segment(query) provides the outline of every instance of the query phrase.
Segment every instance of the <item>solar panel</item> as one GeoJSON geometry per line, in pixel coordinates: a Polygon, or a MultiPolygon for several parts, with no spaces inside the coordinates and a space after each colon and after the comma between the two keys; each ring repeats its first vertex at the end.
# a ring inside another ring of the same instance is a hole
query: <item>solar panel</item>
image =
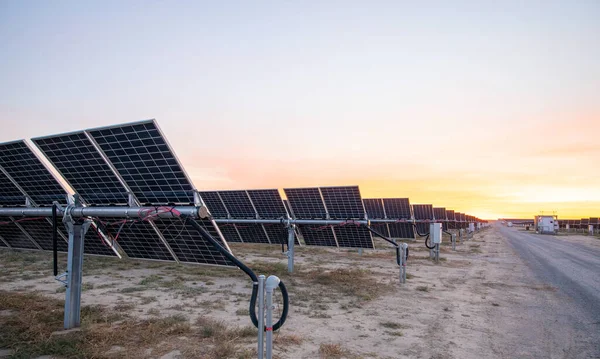
{"type": "MultiPolygon", "coordinates": [[[[271,244],[277,244],[286,243],[287,245],[288,239],[288,230],[285,226],[277,224],[264,224],[263,226],[269,237],[271,244]]],[[[300,245],[297,235],[294,235],[295,244],[300,245]]]]}
{"type": "MultiPolygon", "coordinates": [[[[195,228],[189,222],[178,219],[155,219],[154,222],[179,260],[183,262],[205,264],[228,266],[234,265],[231,262],[209,243],[203,239],[195,228]]],[[[223,246],[227,249],[219,239],[218,235],[213,237],[223,246]]],[[[204,224],[205,227],[212,228],[211,224],[204,224]]]]}
{"type": "Polygon", "coordinates": [[[23,190],[37,205],[51,205],[55,201],[61,204],[66,204],[66,191],[51,173],[36,156],[28,146],[24,140],[0,144],[0,165],[6,172],[23,190]]]}
{"type": "Polygon", "coordinates": [[[382,199],[363,199],[364,206],[369,219],[384,219],[386,218],[384,209],[382,199]]]}
{"type": "Polygon", "coordinates": [[[9,247],[8,246],[8,243],[1,237],[3,236],[0,236],[0,247],[5,248],[9,247]]]}
{"type": "Polygon", "coordinates": [[[413,207],[414,216],[416,220],[432,220],[434,219],[433,214],[433,206],[429,204],[414,204],[413,207]]]}
{"type": "Polygon", "coordinates": [[[287,213],[280,195],[278,189],[265,189],[263,190],[246,190],[249,196],[259,217],[262,218],[287,218],[287,213]]]}
{"type": "Polygon", "coordinates": [[[321,187],[320,189],[328,214],[331,219],[365,219],[365,212],[358,186],[338,186],[336,187],[321,187]]]}
{"type": "Polygon", "coordinates": [[[33,249],[37,250],[39,249],[26,232],[25,232],[10,218],[4,217],[0,219],[2,222],[0,225],[0,237],[8,243],[12,248],[23,249],[33,249]]]}
{"type": "Polygon", "coordinates": [[[143,204],[149,203],[154,204],[183,204],[194,203],[194,189],[182,167],[153,119],[140,122],[88,130],[88,132],[102,150],[139,201],[143,204]]]}
{"type": "Polygon", "coordinates": [[[242,241],[238,232],[235,224],[221,224],[219,227],[221,232],[225,238],[227,242],[231,242],[234,243],[238,242],[242,242],[242,241]]]}
{"type": "Polygon", "coordinates": [[[435,219],[438,221],[446,221],[447,219],[446,214],[446,210],[445,208],[435,207],[433,209],[435,219]]]}
{"type": "Polygon", "coordinates": [[[218,191],[203,191],[199,192],[200,196],[207,207],[210,213],[213,218],[229,218],[227,210],[220,197],[218,191]]]}
{"type": "MultiPolygon", "coordinates": [[[[371,223],[370,227],[374,230],[386,237],[390,237],[390,233],[389,231],[388,224],[386,223],[371,223]]],[[[378,235],[372,234],[373,237],[379,237],[378,235]]]]}
{"type": "Polygon", "coordinates": [[[589,218],[582,218],[580,223],[581,223],[582,226],[588,226],[589,222],[589,218]]]}
{"type": "Polygon", "coordinates": [[[394,238],[415,239],[415,232],[412,223],[390,223],[388,224],[390,235],[390,237],[394,238]]]}
{"type": "MultiPolygon", "coordinates": [[[[116,256],[115,252],[109,247],[101,236],[100,237],[99,230],[93,225],[91,225],[85,235],[84,240],[84,254],[93,255],[112,256],[116,256]]],[[[64,224],[59,220],[58,225],[59,232],[63,235],[67,242],[69,237],[67,230],[64,224]]]]}
{"type": "Polygon", "coordinates": [[[311,188],[289,188],[284,190],[290,206],[294,214],[296,219],[327,219],[327,213],[318,187],[313,187],[311,188]]]}
{"type": "Polygon", "coordinates": [[[75,191],[80,195],[85,203],[101,205],[118,204],[128,204],[128,195],[126,189],[83,131],[72,133],[31,139],[75,191]]]}
{"type": "Polygon", "coordinates": [[[124,220],[121,218],[108,218],[102,217],[102,223],[101,230],[114,238],[116,237],[118,243],[126,254],[132,258],[157,260],[174,261],[173,257],[152,226],[147,222],[141,222],[129,220],[124,220]]]}
{"type": "Polygon", "coordinates": [[[237,230],[244,243],[266,243],[266,244],[270,243],[261,224],[239,224],[235,226],[237,230]]]}
{"type": "MultiPolygon", "coordinates": [[[[53,250],[52,225],[45,218],[40,220],[32,220],[22,221],[18,223],[40,246],[44,250],[53,250]]],[[[58,236],[57,241],[57,245],[58,251],[64,252],[68,252],[68,243],[60,236],[58,236]]]]}
{"type": "Polygon", "coordinates": [[[220,197],[231,218],[244,219],[252,219],[256,218],[256,212],[251,201],[247,193],[243,190],[233,190],[231,191],[219,191],[220,197]]]}
{"type": "Polygon", "coordinates": [[[589,224],[594,225],[598,225],[600,223],[599,218],[590,218],[589,223],[589,224]]]}
{"type": "Polygon", "coordinates": [[[324,246],[337,247],[337,243],[336,241],[331,227],[327,226],[311,225],[298,225],[297,228],[302,236],[306,245],[311,246],[324,246]]]}
{"type": "Polygon", "coordinates": [[[291,218],[295,218],[295,216],[289,204],[289,202],[286,198],[284,201],[283,199],[284,207],[285,207],[288,214],[291,218]]]}
{"type": "Polygon", "coordinates": [[[21,206],[26,204],[25,196],[4,173],[0,171],[0,205],[7,206],[21,206]]]}
{"type": "Polygon", "coordinates": [[[412,219],[412,213],[410,203],[408,198],[384,198],[383,201],[385,212],[388,219],[412,219]]]}
{"type": "Polygon", "coordinates": [[[335,226],[334,229],[335,234],[339,247],[364,248],[374,248],[374,245],[371,233],[367,228],[363,226],[359,226],[352,224],[348,224],[341,226],[335,226]]]}
{"type": "Polygon", "coordinates": [[[448,220],[448,228],[450,229],[454,229],[456,228],[455,217],[455,211],[453,210],[446,210],[446,216],[448,220]]]}

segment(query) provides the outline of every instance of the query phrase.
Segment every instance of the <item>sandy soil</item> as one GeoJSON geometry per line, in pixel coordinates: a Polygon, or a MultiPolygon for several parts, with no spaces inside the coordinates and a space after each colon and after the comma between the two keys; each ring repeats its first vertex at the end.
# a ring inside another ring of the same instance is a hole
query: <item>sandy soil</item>
{"type": "MultiPolygon", "coordinates": [[[[554,301],[554,288],[541,285],[530,276],[528,270],[493,228],[478,233],[470,240],[458,244],[455,252],[447,244],[442,247],[442,261],[438,264],[431,261],[422,241],[410,243],[411,253],[408,263],[409,280],[403,285],[398,284],[398,271],[392,250],[381,243],[381,248],[358,255],[357,251],[301,247],[296,250],[297,274],[285,275],[286,259],[276,248],[256,245],[231,245],[233,252],[262,274],[279,274],[288,286],[291,298],[291,309],[287,323],[276,335],[275,352],[279,358],[319,358],[319,347],[324,344],[339,344],[346,358],[512,358],[536,352],[536,346],[549,344],[532,342],[530,347],[514,347],[513,327],[527,313],[527,305],[541,300],[554,301]],[[320,274],[337,269],[346,270],[367,269],[359,283],[364,290],[347,291],[351,286],[327,285],[314,279],[320,274]]],[[[122,261],[86,257],[84,279],[83,305],[98,304],[142,318],[183,314],[192,321],[199,316],[207,316],[241,326],[250,325],[247,310],[251,283],[240,271],[212,267],[129,260],[122,261]]],[[[0,262],[3,278],[0,282],[0,290],[15,291],[37,291],[58,299],[64,298],[60,285],[50,275],[50,267],[16,270],[0,262]]],[[[26,253],[34,260],[48,260],[48,254],[26,253]]],[[[565,357],[562,348],[551,349],[552,357],[565,357]]],[[[158,348],[148,348],[148,357],[160,357],[158,348]]]]}

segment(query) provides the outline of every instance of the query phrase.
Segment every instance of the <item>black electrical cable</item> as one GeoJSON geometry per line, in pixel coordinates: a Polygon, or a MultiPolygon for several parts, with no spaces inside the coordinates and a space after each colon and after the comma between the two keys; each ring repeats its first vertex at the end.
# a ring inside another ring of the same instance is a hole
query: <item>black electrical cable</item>
{"type": "MultiPolygon", "coordinates": [[[[226,257],[251,278],[253,285],[249,310],[250,314],[250,318],[254,326],[258,328],[258,321],[256,313],[256,303],[258,292],[258,276],[247,266],[219,244],[206,229],[202,227],[199,223],[192,219],[189,222],[199,233],[204,239],[209,241],[218,251],[226,257]]],[[[275,331],[279,329],[286,321],[289,309],[289,298],[287,290],[282,280],[279,283],[279,289],[281,290],[283,301],[283,310],[280,318],[273,326],[272,330],[275,331]]],[[[262,331],[266,331],[266,326],[262,331]]],[[[186,217],[187,220],[190,217],[186,217]]]]}
{"type": "Polygon", "coordinates": [[[53,271],[55,278],[58,274],[58,250],[57,245],[58,247],[57,236],[58,232],[57,227],[57,205],[53,203],[52,210],[52,227],[53,249],[53,271]]]}
{"type": "Polygon", "coordinates": [[[429,249],[434,249],[435,247],[435,245],[431,246],[430,247],[427,243],[430,238],[430,236],[428,233],[425,239],[425,246],[429,249]]]}

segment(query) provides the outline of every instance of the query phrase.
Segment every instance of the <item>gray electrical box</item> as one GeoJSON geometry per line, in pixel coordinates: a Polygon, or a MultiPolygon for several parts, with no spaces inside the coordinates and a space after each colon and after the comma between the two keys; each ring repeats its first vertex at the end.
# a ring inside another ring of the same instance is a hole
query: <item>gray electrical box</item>
{"type": "Polygon", "coordinates": [[[440,223],[433,223],[431,224],[430,225],[430,229],[431,243],[436,244],[441,244],[442,242],[442,224],[440,223]]]}

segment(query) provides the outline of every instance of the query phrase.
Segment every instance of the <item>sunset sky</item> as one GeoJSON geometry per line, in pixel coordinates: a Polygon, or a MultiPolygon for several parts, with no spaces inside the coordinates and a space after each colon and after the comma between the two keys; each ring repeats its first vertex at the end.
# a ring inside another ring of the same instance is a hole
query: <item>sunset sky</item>
{"type": "Polygon", "coordinates": [[[142,1],[0,1],[0,142],[145,119],[156,118],[198,189],[230,189],[359,184],[363,197],[410,197],[412,203],[432,203],[485,218],[530,217],[541,211],[558,213],[559,218],[600,217],[600,1],[318,1],[189,1],[170,2],[142,1]]]}

